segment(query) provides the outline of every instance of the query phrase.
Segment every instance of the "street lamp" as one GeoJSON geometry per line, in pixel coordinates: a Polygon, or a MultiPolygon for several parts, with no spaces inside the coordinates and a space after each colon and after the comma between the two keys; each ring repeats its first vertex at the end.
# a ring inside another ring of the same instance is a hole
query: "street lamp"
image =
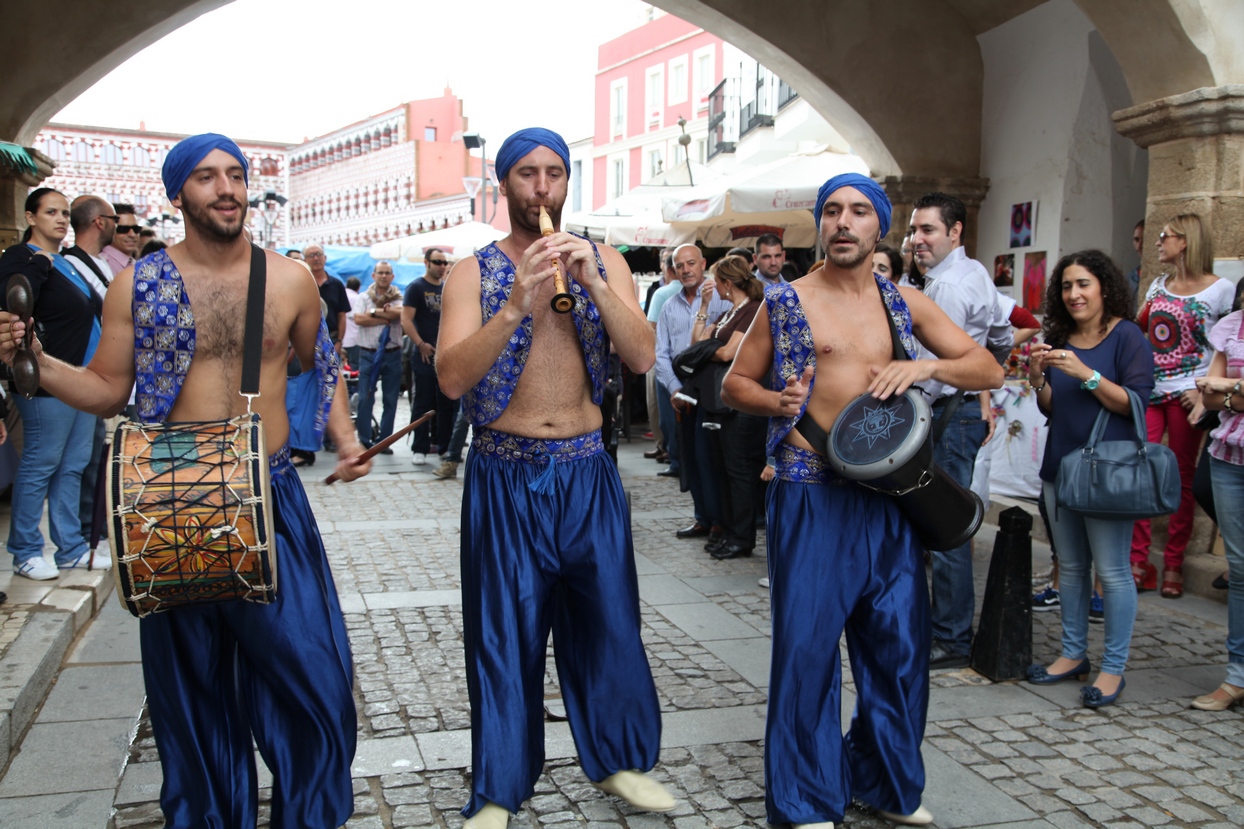
{"type": "Polygon", "coordinates": [[[475,214],[475,200],[480,191],[481,187],[484,183],[484,177],[464,176],[462,182],[467,195],[470,199],[470,212],[473,221],[475,214]]]}
{"type": "MultiPolygon", "coordinates": [[[[480,149],[482,154],[481,171],[483,194],[481,202],[481,219],[482,223],[488,223],[490,219],[487,214],[488,194],[488,184],[491,179],[494,187],[493,197],[494,211],[493,215],[495,219],[495,208],[497,197],[497,181],[489,172],[487,162],[486,140],[477,133],[469,133],[462,136],[465,146],[468,150],[475,149],[480,149]]],[[[474,194],[470,192],[466,176],[463,181],[473,202],[474,194]]],[[[472,205],[472,215],[474,215],[474,210],[472,205]]]]}
{"type": "Polygon", "coordinates": [[[687,121],[680,115],[677,122],[681,130],[681,134],[677,140],[684,150],[684,155],[687,166],[689,185],[694,186],[692,175],[692,170],[690,163],[689,146],[691,142],[691,138],[685,129],[687,121]]]}
{"type": "Polygon", "coordinates": [[[287,204],[288,199],[278,194],[273,190],[269,189],[261,196],[257,196],[249,201],[250,207],[259,209],[259,214],[264,222],[263,242],[265,247],[274,248],[272,236],[272,231],[280,216],[280,210],[287,204]]]}

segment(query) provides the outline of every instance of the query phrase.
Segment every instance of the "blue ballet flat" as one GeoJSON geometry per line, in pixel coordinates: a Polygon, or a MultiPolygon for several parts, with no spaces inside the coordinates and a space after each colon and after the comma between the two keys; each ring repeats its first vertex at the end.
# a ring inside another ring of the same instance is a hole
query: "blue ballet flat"
{"type": "Polygon", "coordinates": [[[1125,679],[1121,678],[1119,686],[1115,693],[1107,696],[1102,693],[1101,690],[1094,686],[1085,686],[1080,689],[1080,693],[1083,705],[1090,708],[1100,708],[1113,704],[1119,697],[1123,691],[1125,686],[1125,679]]]}
{"type": "Polygon", "coordinates": [[[1092,671],[1092,665],[1086,658],[1082,662],[1069,671],[1058,674],[1050,674],[1044,665],[1030,665],[1026,672],[1027,681],[1031,684],[1042,685],[1052,685],[1074,677],[1080,681],[1084,681],[1092,671]]]}

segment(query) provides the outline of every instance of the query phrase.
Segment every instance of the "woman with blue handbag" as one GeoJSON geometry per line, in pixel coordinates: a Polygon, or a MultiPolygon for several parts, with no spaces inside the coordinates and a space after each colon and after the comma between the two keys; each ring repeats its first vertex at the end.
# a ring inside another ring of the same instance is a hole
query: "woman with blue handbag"
{"type": "Polygon", "coordinates": [[[1202,394],[1202,403],[1208,409],[1221,411],[1219,424],[1210,434],[1209,465],[1215,503],[1223,508],[1216,510],[1229,567],[1228,628],[1227,642],[1228,666],[1225,681],[1214,691],[1193,700],[1192,707],[1209,711],[1223,711],[1244,700],[1244,587],[1244,512],[1238,506],[1244,499],[1244,312],[1237,310],[1222,318],[1210,332],[1209,341],[1215,351],[1206,377],[1198,378],[1197,385],[1202,394]]]}
{"type": "Polygon", "coordinates": [[[1106,441],[1136,439],[1131,391],[1147,402],[1154,383],[1153,352],[1141,329],[1134,322],[1126,279],[1116,264],[1103,252],[1092,250],[1066,255],[1058,263],[1049,282],[1045,298],[1044,343],[1033,345],[1028,376],[1040,408],[1049,418],[1049,433],[1040,475],[1053,538],[1061,563],[1062,655],[1050,666],[1031,665],[1027,673],[1030,684],[1054,684],[1073,677],[1083,681],[1093,670],[1087,654],[1090,597],[1093,586],[1091,572],[1095,566],[1103,587],[1105,648],[1095,683],[1081,688],[1082,704],[1095,709],[1112,703],[1121,695],[1138,598],[1131,574],[1129,556],[1133,519],[1096,519],[1056,505],[1055,484],[1062,458],[1081,451],[1103,409],[1109,413],[1104,437],[1106,441]]]}

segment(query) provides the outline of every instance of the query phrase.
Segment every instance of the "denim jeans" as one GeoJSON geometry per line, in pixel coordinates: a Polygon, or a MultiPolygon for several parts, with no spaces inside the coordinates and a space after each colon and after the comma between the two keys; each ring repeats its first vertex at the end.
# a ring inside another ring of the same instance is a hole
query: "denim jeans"
{"type": "Polygon", "coordinates": [[[401,348],[395,348],[385,351],[380,361],[378,377],[374,369],[376,352],[362,351],[358,385],[359,402],[356,423],[359,441],[366,446],[392,435],[395,418],[397,401],[400,393],[401,373],[401,348]],[[379,435],[372,436],[372,422],[377,379],[381,383],[383,407],[379,435]]]}
{"type": "Polygon", "coordinates": [[[1122,675],[1126,667],[1137,606],[1137,593],[1130,569],[1130,544],[1133,522],[1129,520],[1101,520],[1086,517],[1055,505],[1055,484],[1046,481],[1043,485],[1043,494],[1051,524],[1052,538],[1058,549],[1062,627],[1062,657],[1079,661],[1087,657],[1089,605],[1093,588],[1092,569],[1096,569],[1101,582],[1104,607],[1104,651],[1099,669],[1108,674],[1122,675]]]}
{"type": "Polygon", "coordinates": [[[49,504],[50,536],[56,548],[55,559],[58,565],[69,565],[88,550],[82,532],[80,496],[83,472],[90,460],[96,417],[76,410],[52,397],[37,397],[29,401],[19,395],[11,395],[23,420],[24,446],[12,491],[11,523],[7,546],[17,565],[43,554],[44,538],[39,528],[45,501],[49,504]]]}
{"type": "MultiPolygon", "coordinates": [[[[932,635],[934,640],[942,643],[952,652],[965,655],[970,653],[973,635],[972,627],[975,605],[971,547],[970,542],[950,551],[932,552],[932,635]]],[[[977,454],[987,434],[988,426],[981,416],[979,404],[975,400],[963,402],[954,413],[934,449],[934,460],[948,475],[965,488],[970,487],[977,454]]],[[[944,403],[933,407],[933,422],[937,422],[942,413],[944,403]]]]}
{"type": "Polygon", "coordinates": [[[669,457],[670,469],[675,472],[679,471],[681,462],[680,441],[681,437],[678,422],[670,399],[671,393],[658,379],[655,383],[655,393],[657,398],[660,427],[665,438],[665,447],[669,457]]]}
{"type": "Polygon", "coordinates": [[[1219,529],[1223,538],[1229,573],[1231,588],[1228,592],[1228,633],[1227,638],[1228,666],[1226,682],[1238,687],[1244,687],[1244,509],[1239,508],[1244,502],[1244,467],[1209,457],[1215,503],[1222,505],[1232,505],[1218,511],[1219,529]]]}

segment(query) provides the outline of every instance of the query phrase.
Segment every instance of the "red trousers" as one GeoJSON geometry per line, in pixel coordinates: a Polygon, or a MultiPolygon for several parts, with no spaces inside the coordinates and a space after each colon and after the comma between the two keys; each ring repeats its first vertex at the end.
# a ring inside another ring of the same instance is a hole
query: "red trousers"
{"type": "MultiPolygon", "coordinates": [[[[1182,407],[1179,398],[1149,405],[1146,418],[1149,442],[1160,442],[1164,434],[1169,434],[1168,444],[1176,457],[1181,478],[1181,499],[1178,509],[1169,517],[1168,538],[1164,553],[1164,568],[1182,568],[1185,551],[1192,532],[1195,503],[1192,493],[1192,483],[1204,433],[1188,423],[1188,411],[1182,407]]],[[[1132,538],[1131,559],[1132,564],[1148,561],[1151,541],[1151,523],[1149,519],[1135,521],[1132,538]]]]}

